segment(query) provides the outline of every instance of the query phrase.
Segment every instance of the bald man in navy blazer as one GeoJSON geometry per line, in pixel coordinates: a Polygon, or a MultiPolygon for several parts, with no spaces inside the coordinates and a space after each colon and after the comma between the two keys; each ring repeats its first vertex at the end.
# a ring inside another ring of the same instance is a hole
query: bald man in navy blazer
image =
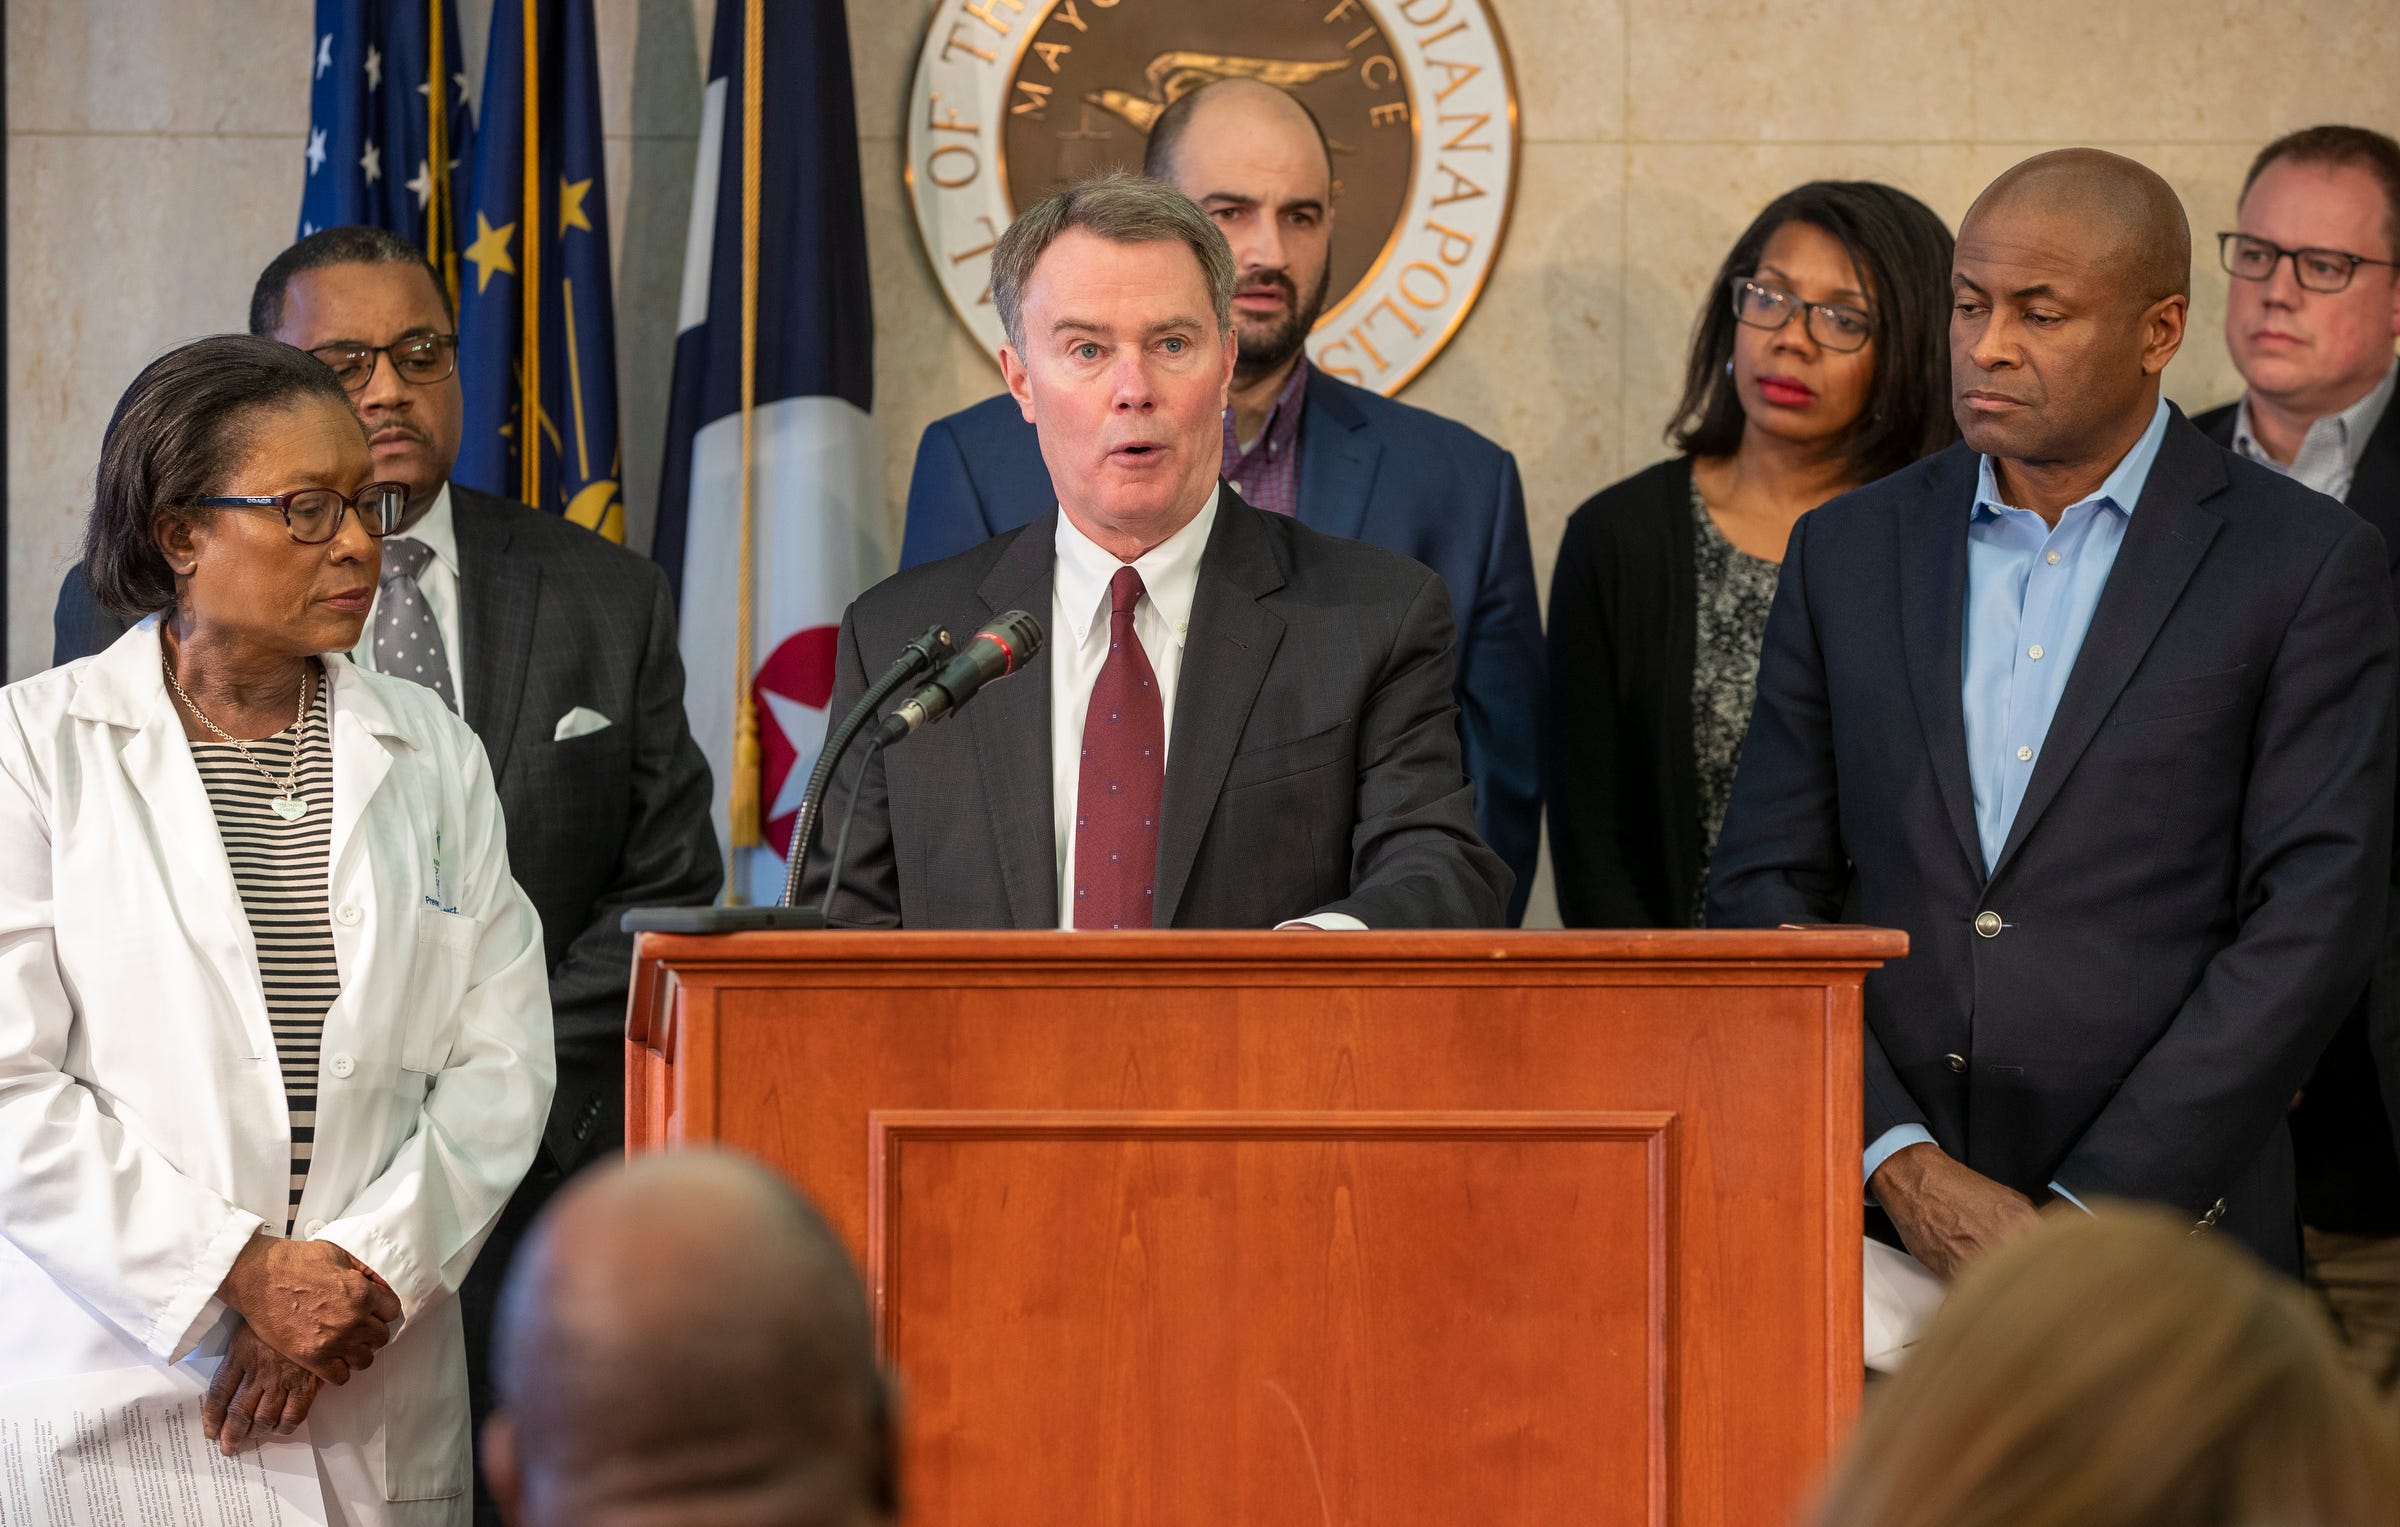
{"type": "Polygon", "coordinates": [[[2369,975],[2384,933],[2395,772],[2395,624],[2382,539],[2339,503],[2217,447],[2160,396],[2158,378],[2180,343],[2188,300],[2189,230],[2171,188],[2141,165],[2087,149],[2029,159],[1992,185],[1962,223],[1953,267],[1952,384],[1964,442],[1803,517],[1793,533],[1764,642],[1758,697],[1710,882],[1710,923],[1727,927],[1853,919],[1907,930],[1909,957],[1866,978],[1862,1176],[1881,1212],[1868,1221],[1945,1278],[2034,1222],[2037,1205],[2069,1213],[2112,1197],[2163,1203],[2296,1274],[2301,1253],[2288,1108],[2369,975]]]}

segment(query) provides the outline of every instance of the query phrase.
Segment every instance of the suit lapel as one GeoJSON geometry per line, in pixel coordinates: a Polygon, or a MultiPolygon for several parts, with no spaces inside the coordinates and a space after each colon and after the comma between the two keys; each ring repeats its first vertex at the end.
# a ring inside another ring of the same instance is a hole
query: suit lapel
{"type": "Polygon", "coordinates": [[[2400,570],[2400,394],[2388,404],[2359,461],[2345,501],[2384,537],[2391,566],[2400,570]]]}
{"type": "Polygon", "coordinates": [[[1929,490],[1918,508],[1904,516],[1899,524],[1902,628],[1908,679],[1940,795],[1956,838],[1980,880],[1984,863],[1975,823],[1963,719],[1963,618],[1967,549],[1977,457],[1962,445],[1925,464],[1929,490]]]}
{"type": "Polygon", "coordinates": [[[1312,528],[1333,536],[1357,540],[1362,533],[1381,449],[1365,426],[1366,420],[1345,394],[1345,384],[1312,367],[1305,391],[1301,443],[1301,477],[1297,518],[1312,528]]]}
{"type": "Polygon", "coordinates": [[[333,797],[328,864],[328,872],[338,876],[370,803],[390,773],[393,758],[381,738],[405,736],[382,701],[353,666],[345,663],[328,663],[332,684],[333,797]]]}
{"type": "Polygon", "coordinates": [[[1172,723],[1156,876],[1155,927],[1173,926],[1201,842],[1253,704],[1284,633],[1285,623],[1258,601],[1283,585],[1286,579],[1256,511],[1226,488],[1200,566],[1191,620],[1180,665],[1177,703],[1172,723]]]}
{"type": "Polygon", "coordinates": [[[2222,523],[2199,505],[2226,484],[2220,451],[2178,413],[2171,419],[2164,442],[2125,531],[2123,541],[2041,747],[2041,752],[1992,876],[1996,880],[2056,796],[2157,637],[2222,523]]]}
{"type": "Polygon", "coordinates": [[[466,721],[484,744],[495,781],[503,777],[516,731],[527,671],[531,658],[542,568],[535,559],[511,553],[511,533],[490,498],[453,483],[451,488],[455,529],[459,551],[461,667],[466,687],[466,721]]]}
{"type": "MultiPolygon", "coordinates": [[[[1053,662],[1046,648],[1006,681],[988,685],[958,717],[968,729],[992,827],[1011,926],[1024,929],[1056,928],[1059,922],[1056,832],[1052,795],[1050,691],[1053,662]]],[[[1031,611],[1046,628],[1052,625],[1056,509],[1021,529],[976,592],[992,615],[1016,608],[1031,611]]]]}

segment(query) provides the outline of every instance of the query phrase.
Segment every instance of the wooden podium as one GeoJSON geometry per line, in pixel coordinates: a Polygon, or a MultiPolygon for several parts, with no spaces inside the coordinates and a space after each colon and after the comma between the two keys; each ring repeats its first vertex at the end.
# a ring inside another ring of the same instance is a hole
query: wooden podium
{"type": "Polygon", "coordinates": [[[905,1404],[904,1494],[911,1524],[1425,1524],[1786,1524],[1849,1422],[1861,1387],[1860,986],[1865,970],[1906,952],[1898,932],[1829,929],[1754,933],[770,933],[640,938],[627,1043],[630,1149],[718,1140],[774,1163],[814,1197],[858,1257],[905,1404]]]}

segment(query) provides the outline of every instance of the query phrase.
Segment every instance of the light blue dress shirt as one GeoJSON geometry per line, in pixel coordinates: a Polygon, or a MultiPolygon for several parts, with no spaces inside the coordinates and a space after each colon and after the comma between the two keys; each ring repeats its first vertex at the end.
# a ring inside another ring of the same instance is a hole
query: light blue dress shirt
{"type": "MultiPolygon", "coordinates": [[[[1964,726],[1976,826],[1987,875],[1997,864],[2136,505],[2163,443],[2171,409],[2162,397],[2147,429],[2093,494],[2062,511],[2055,529],[2034,512],[2003,503],[1991,457],[1982,458],[1968,536],[1966,604],[1962,626],[1962,697],[1964,726]]],[[[1932,1143],[1931,1134],[1918,1124],[1889,1129],[1869,1146],[1863,1161],[1867,1179],[1890,1156],[1910,1144],[1932,1143]]],[[[2082,1207],[2072,1194],[2052,1183],[2053,1191],[2082,1207]]]]}

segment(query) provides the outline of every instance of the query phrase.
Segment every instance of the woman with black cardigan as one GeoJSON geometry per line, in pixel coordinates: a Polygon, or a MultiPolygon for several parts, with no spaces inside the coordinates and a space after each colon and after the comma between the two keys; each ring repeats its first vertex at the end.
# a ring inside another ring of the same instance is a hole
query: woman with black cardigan
{"type": "Polygon", "coordinates": [[[1555,572],[1548,621],[1552,660],[1551,838],[1559,906],[1567,927],[1696,926],[1713,849],[1754,698],[1758,649],[1790,527],[1809,509],[1940,449],[1958,437],[1949,407],[1947,329],[1951,233],[1913,196],[1874,182],[1811,182],[1776,199],[1748,227],[1727,258],[1699,317],[1670,440],[1680,454],[1600,492],[1569,519],[1555,572]]]}

